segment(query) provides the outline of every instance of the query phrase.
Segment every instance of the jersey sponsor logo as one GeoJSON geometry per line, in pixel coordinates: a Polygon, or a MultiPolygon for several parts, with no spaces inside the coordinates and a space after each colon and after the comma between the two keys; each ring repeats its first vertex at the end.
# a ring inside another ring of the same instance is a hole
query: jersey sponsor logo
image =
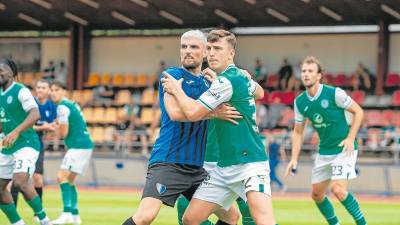
{"type": "Polygon", "coordinates": [[[325,99],[324,98],[321,102],[321,107],[326,109],[326,107],[327,109],[329,105],[329,101],[325,99]]]}
{"type": "Polygon", "coordinates": [[[156,187],[158,192],[160,195],[166,192],[167,190],[166,186],[162,184],[158,183],[156,183],[156,187]]]}
{"type": "Polygon", "coordinates": [[[13,99],[13,97],[12,96],[8,96],[7,101],[8,104],[11,104],[13,99]]]}
{"type": "Polygon", "coordinates": [[[9,121],[6,117],[5,119],[5,112],[4,108],[1,107],[0,110],[0,122],[3,123],[9,122],[10,120],[9,121]]]}
{"type": "Polygon", "coordinates": [[[217,100],[219,100],[221,97],[222,96],[218,94],[209,90],[207,90],[207,93],[208,95],[213,97],[217,100]]]}
{"type": "Polygon", "coordinates": [[[321,124],[323,121],[323,117],[319,114],[317,113],[313,115],[313,121],[318,124],[321,124]]]}

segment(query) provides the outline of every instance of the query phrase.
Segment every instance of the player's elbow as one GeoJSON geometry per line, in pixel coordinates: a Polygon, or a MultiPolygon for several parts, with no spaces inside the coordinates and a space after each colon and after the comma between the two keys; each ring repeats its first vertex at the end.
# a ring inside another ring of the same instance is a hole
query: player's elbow
{"type": "Polygon", "coordinates": [[[258,90],[257,89],[256,94],[255,96],[257,100],[260,99],[264,98],[264,91],[262,90],[258,90]]]}

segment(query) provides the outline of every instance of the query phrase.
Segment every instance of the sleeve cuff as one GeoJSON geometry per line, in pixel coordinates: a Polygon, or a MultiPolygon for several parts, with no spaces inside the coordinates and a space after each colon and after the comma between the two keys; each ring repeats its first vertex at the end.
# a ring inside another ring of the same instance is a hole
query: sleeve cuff
{"type": "Polygon", "coordinates": [[[202,100],[200,99],[196,100],[201,104],[207,109],[210,111],[211,111],[214,109],[202,100]]]}

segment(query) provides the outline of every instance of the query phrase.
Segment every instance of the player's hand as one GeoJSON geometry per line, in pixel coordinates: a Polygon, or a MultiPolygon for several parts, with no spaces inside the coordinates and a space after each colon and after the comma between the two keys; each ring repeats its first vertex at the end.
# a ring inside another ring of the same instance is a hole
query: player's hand
{"type": "Polygon", "coordinates": [[[209,68],[207,68],[202,71],[202,72],[205,78],[212,83],[216,78],[217,77],[217,73],[211,69],[209,68]]]}
{"type": "Polygon", "coordinates": [[[220,105],[215,109],[213,111],[214,116],[217,118],[228,121],[236,125],[238,125],[239,124],[237,120],[238,119],[242,119],[243,117],[234,107],[227,103],[224,103],[220,105]]]}
{"type": "Polygon", "coordinates": [[[172,95],[174,95],[182,86],[183,78],[177,80],[172,76],[166,72],[163,72],[164,76],[165,77],[161,78],[161,81],[164,91],[172,95]]]}
{"type": "Polygon", "coordinates": [[[290,175],[294,175],[295,174],[297,170],[297,166],[298,162],[297,160],[291,160],[287,166],[285,174],[285,178],[286,177],[290,175]]]}
{"type": "Polygon", "coordinates": [[[7,147],[8,148],[12,146],[19,136],[20,134],[19,132],[14,130],[15,131],[13,131],[7,135],[6,136],[3,140],[3,146],[7,147]]]}
{"type": "Polygon", "coordinates": [[[242,71],[244,75],[250,80],[252,79],[252,76],[247,70],[241,69],[241,73],[242,71]]]}
{"type": "Polygon", "coordinates": [[[343,147],[343,152],[347,152],[351,154],[354,154],[354,139],[351,138],[347,138],[343,140],[339,145],[339,147],[343,147]]]}

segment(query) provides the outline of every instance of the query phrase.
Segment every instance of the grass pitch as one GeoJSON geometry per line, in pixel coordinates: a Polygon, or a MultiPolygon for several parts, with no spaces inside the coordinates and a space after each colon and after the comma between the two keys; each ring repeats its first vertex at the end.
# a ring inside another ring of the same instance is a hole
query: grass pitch
{"type": "MultiPolygon", "coordinates": [[[[124,220],[135,212],[140,200],[140,193],[120,190],[115,191],[105,190],[104,191],[86,189],[79,191],[79,199],[81,215],[83,220],[83,225],[121,225],[124,220]]],[[[303,197],[291,199],[277,197],[274,200],[274,213],[280,225],[327,225],[312,201],[303,197]]],[[[400,225],[400,201],[396,200],[380,201],[360,200],[362,209],[367,219],[369,225],[400,225]]],[[[44,202],[45,208],[50,218],[54,219],[59,216],[62,207],[60,194],[59,190],[47,189],[44,194],[44,202]]],[[[176,210],[169,207],[163,207],[159,215],[153,225],[172,225],[177,224],[176,214],[176,210]]],[[[353,220],[346,212],[342,205],[336,201],[334,201],[336,212],[342,225],[349,225],[354,224],[353,220]]],[[[17,209],[28,225],[34,225],[31,210],[21,198],[20,204],[17,209]]],[[[0,212],[0,225],[9,225],[4,214],[0,212]]]]}

